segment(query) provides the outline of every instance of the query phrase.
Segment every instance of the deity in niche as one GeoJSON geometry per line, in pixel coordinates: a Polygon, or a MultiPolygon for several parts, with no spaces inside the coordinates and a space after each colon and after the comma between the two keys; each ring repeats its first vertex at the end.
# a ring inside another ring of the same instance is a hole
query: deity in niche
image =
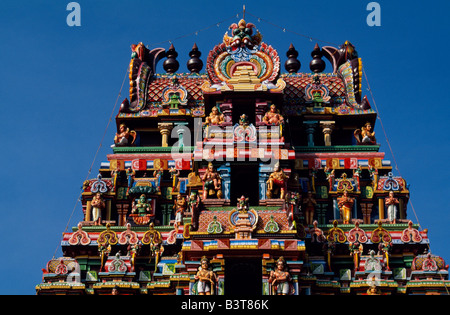
{"type": "Polygon", "coordinates": [[[150,213],[151,209],[151,205],[148,202],[145,194],[142,194],[138,200],[137,203],[133,203],[132,209],[132,213],[134,214],[138,214],[140,216],[144,216],[150,213]]]}
{"type": "Polygon", "coordinates": [[[313,193],[310,191],[309,190],[307,196],[303,201],[303,203],[305,207],[305,220],[307,225],[311,225],[313,224],[313,220],[315,209],[315,207],[317,203],[313,196],[313,193]]]}
{"type": "Polygon", "coordinates": [[[274,167],[274,171],[270,174],[269,178],[266,183],[267,183],[267,192],[266,194],[268,199],[272,199],[274,195],[279,193],[280,195],[279,199],[284,199],[285,197],[287,180],[287,176],[281,168],[279,163],[276,163],[274,167]]]}
{"type": "Polygon", "coordinates": [[[394,224],[396,223],[397,213],[398,212],[397,205],[399,204],[399,200],[398,199],[394,197],[394,192],[390,190],[388,198],[385,199],[385,204],[387,207],[387,213],[389,221],[394,224]]]}
{"type": "Polygon", "coordinates": [[[360,130],[358,129],[354,131],[354,135],[358,143],[359,144],[363,144],[372,145],[376,144],[375,131],[373,131],[371,123],[367,122],[360,130]]]}
{"type": "Polygon", "coordinates": [[[351,213],[353,208],[354,202],[354,198],[351,198],[348,194],[347,190],[345,190],[342,196],[343,197],[338,198],[338,205],[340,212],[341,219],[342,219],[344,224],[349,224],[351,219],[351,213]]]}
{"type": "Polygon", "coordinates": [[[220,113],[218,107],[216,106],[214,106],[211,111],[210,115],[205,119],[205,125],[219,125],[224,122],[224,115],[220,113]]]}
{"type": "Polygon", "coordinates": [[[98,194],[95,194],[91,202],[92,210],[92,222],[93,220],[95,226],[100,226],[101,224],[101,213],[102,211],[105,207],[105,203],[100,193],[96,193],[98,194]]]}
{"type": "Polygon", "coordinates": [[[175,219],[176,222],[181,224],[183,220],[183,215],[187,208],[187,202],[185,198],[180,194],[178,194],[176,200],[174,201],[175,219]]]}
{"type": "Polygon", "coordinates": [[[202,178],[203,183],[204,181],[203,194],[203,199],[207,199],[210,196],[214,196],[214,195],[219,199],[221,199],[222,195],[222,181],[220,175],[215,169],[212,163],[209,163],[207,169],[204,174],[202,178]]]}
{"type": "Polygon", "coordinates": [[[263,118],[263,122],[264,122],[269,125],[280,125],[284,123],[284,119],[282,115],[279,112],[274,104],[272,104],[269,111],[267,111],[263,118]]]}
{"type": "Polygon", "coordinates": [[[110,147],[121,146],[126,146],[133,143],[135,139],[136,135],[135,131],[130,131],[130,129],[124,124],[120,124],[119,128],[119,132],[117,132],[114,139],[114,143],[115,144],[110,147]],[[130,138],[131,136],[132,140],[130,144],[129,138],[130,138]]]}
{"type": "Polygon", "coordinates": [[[216,276],[214,272],[209,268],[209,260],[205,257],[204,256],[201,260],[201,265],[196,275],[195,274],[195,279],[198,280],[197,285],[197,291],[199,295],[214,295],[214,287],[216,280],[216,276]]]}
{"type": "Polygon", "coordinates": [[[289,273],[286,269],[285,259],[281,256],[277,261],[276,266],[276,270],[271,271],[268,281],[272,286],[274,290],[274,295],[286,295],[290,294],[291,288],[290,282],[291,278],[289,273]]]}

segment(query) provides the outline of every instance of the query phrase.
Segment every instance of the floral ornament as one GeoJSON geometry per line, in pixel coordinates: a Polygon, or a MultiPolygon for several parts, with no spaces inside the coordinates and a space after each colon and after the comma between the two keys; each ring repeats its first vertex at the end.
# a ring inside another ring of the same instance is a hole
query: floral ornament
{"type": "Polygon", "coordinates": [[[334,219],[333,224],[334,227],[328,230],[327,240],[341,243],[345,243],[347,239],[343,230],[337,227],[338,223],[336,219],[335,221],[334,219]]]}
{"type": "Polygon", "coordinates": [[[105,231],[101,232],[97,241],[97,242],[99,246],[116,245],[118,242],[117,234],[113,231],[110,229],[110,225],[109,222],[106,226],[107,229],[105,231]]]}
{"type": "Polygon", "coordinates": [[[382,224],[380,220],[378,223],[378,228],[376,229],[372,232],[371,241],[374,243],[380,243],[381,241],[390,243],[392,240],[392,239],[388,231],[383,228],[382,229],[382,224]]]}
{"type": "Polygon", "coordinates": [[[217,220],[217,216],[214,215],[213,218],[213,220],[208,224],[207,231],[210,234],[219,234],[223,232],[223,229],[221,223],[217,220]]]}
{"type": "Polygon", "coordinates": [[[356,222],[355,224],[355,228],[349,231],[348,237],[347,237],[349,242],[354,243],[354,242],[365,243],[368,241],[368,238],[365,232],[365,231],[360,228],[359,227],[359,222],[356,222]]]}
{"type": "Polygon", "coordinates": [[[412,221],[409,221],[408,224],[408,228],[402,231],[401,241],[405,243],[413,242],[414,243],[420,243],[422,240],[422,236],[421,236],[419,231],[418,230],[413,228],[413,224],[412,221]]]}
{"type": "Polygon", "coordinates": [[[272,215],[271,214],[270,219],[267,223],[264,228],[264,231],[267,233],[276,233],[280,231],[279,227],[277,223],[274,219],[274,216],[272,215]]]}
{"type": "Polygon", "coordinates": [[[82,225],[80,222],[78,225],[78,230],[72,234],[68,242],[69,242],[70,245],[81,245],[85,246],[90,244],[91,243],[91,239],[89,237],[88,233],[82,230],[82,225]]]}
{"type": "Polygon", "coordinates": [[[138,239],[137,233],[131,230],[131,226],[128,222],[127,224],[127,230],[123,232],[119,235],[118,242],[121,245],[126,245],[128,244],[133,245],[137,244],[139,240],[138,239]]]}
{"type": "Polygon", "coordinates": [[[120,252],[116,253],[116,258],[109,264],[108,269],[109,272],[118,272],[122,273],[127,271],[127,267],[125,263],[125,261],[120,258],[120,252]]]}

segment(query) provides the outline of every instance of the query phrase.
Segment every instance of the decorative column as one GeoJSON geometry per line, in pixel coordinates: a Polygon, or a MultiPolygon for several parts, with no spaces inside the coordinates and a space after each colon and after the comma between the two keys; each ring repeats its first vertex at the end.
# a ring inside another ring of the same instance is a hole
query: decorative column
{"type": "Polygon", "coordinates": [[[306,126],[306,130],[308,143],[308,147],[313,147],[314,145],[314,135],[316,127],[318,122],[316,121],[305,121],[304,124],[306,126]]]}
{"type": "Polygon", "coordinates": [[[184,135],[186,130],[186,126],[189,124],[186,122],[177,122],[176,124],[175,122],[175,127],[178,137],[178,148],[181,149],[184,147],[184,135]]]}
{"type": "Polygon", "coordinates": [[[324,140],[325,146],[331,146],[331,134],[334,128],[335,121],[321,121],[320,124],[322,131],[324,135],[324,140]]]}
{"type": "Polygon", "coordinates": [[[385,202],[383,197],[381,197],[378,199],[379,203],[379,218],[380,220],[384,219],[384,202],[385,202]]]}
{"type": "Polygon", "coordinates": [[[90,220],[91,222],[91,210],[92,212],[91,200],[88,200],[87,202],[85,216],[85,221],[89,222],[90,220]]]}
{"type": "Polygon", "coordinates": [[[373,204],[371,203],[361,203],[361,208],[363,216],[363,223],[366,224],[370,224],[371,222],[371,215],[373,204]]]}
{"type": "Polygon", "coordinates": [[[173,127],[173,123],[158,123],[158,127],[162,136],[162,147],[167,147],[169,146],[168,142],[169,136],[173,127]]]}
{"type": "Polygon", "coordinates": [[[224,123],[223,125],[231,126],[233,122],[232,121],[232,110],[233,106],[231,102],[232,101],[228,101],[218,105],[220,108],[221,113],[224,115],[224,123]]]}
{"type": "Polygon", "coordinates": [[[230,171],[231,173],[230,163],[226,163],[223,165],[216,169],[219,173],[222,179],[222,185],[223,191],[222,189],[223,195],[223,199],[230,200],[231,190],[231,177],[230,171]]]}
{"type": "Polygon", "coordinates": [[[118,221],[119,219],[118,225],[121,226],[125,226],[126,224],[126,217],[128,213],[129,208],[129,204],[121,204],[117,203],[116,205],[118,213],[118,221]]]}
{"type": "Polygon", "coordinates": [[[326,223],[326,216],[328,205],[329,204],[323,203],[318,203],[316,208],[317,210],[317,220],[319,225],[325,225],[326,223]]]}

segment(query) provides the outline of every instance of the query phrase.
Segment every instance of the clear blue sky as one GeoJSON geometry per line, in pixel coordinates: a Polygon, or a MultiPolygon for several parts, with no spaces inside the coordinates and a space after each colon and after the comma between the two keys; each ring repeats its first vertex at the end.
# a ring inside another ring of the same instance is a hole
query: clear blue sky
{"type": "MultiPolygon", "coordinates": [[[[169,3],[160,1],[78,1],[81,7],[81,27],[69,27],[66,23],[68,0],[5,1],[0,2],[0,101],[3,132],[0,162],[2,173],[0,184],[0,236],[3,252],[0,273],[0,294],[35,294],[34,286],[41,282],[42,270],[55,253],[58,258],[61,254],[58,248],[62,233],[69,222],[69,229],[82,219],[82,211],[77,199],[105,130],[130,60],[130,45],[141,41],[146,44],[169,48],[171,39],[180,55],[181,72],[188,72],[185,66],[191,46],[196,42],[205,61],[209,50],[220,42],[229,25],[242,18],[242,4],[247,4],[247,22],[253,22],[264,36],[263,41],[277,49],[284,65],[286,51],[291,41],[300,53],[301,71],[309,72],[310,53],[316,42],[295,34],[290,31],[337,44],[350,40],[356,47],[365,67],[380,115],[399,167],[393,174],[403,176],[411,186],[411,200],[422,228],[428,228],[432,252],[450,261],[450,249],[446,240],[450,221],[448,201],[449,187],[449,132],[445,130],[450,115],[447,92],[449,83],[448,44],[450,1],[377,1],[381,6],[381,27],[369,27],[366,22],[368,0],[336,1],[185,1],[173,0],[169,3]],[[179,39],[175,38],[209,27],[213,27],[179,39]],[[74,216],[68,221],[76,204],[74,216]]],[[[101,162],[106,160],[115,131],[113,122],[110,126],[89,178],[95,178],[101,162]]],[[[375,128],[381,148],[394,163],[378,120],[375,128]]],[[[129,94],[127,80],[118,104],[129,94]]],[[[417,223],[413,209],[408,205],[408,217],[417,223]]],[[[369,94],[364,81],[363,92],[369,94]]],[[[329,63],[325,72],[331,70],[329,63]]]]}

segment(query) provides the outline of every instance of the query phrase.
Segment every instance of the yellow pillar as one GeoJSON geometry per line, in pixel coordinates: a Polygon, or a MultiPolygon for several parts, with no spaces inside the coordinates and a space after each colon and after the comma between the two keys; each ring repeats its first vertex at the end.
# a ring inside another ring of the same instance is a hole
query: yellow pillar
{"type": "Polygon", "coordinates": [[[158,123],[158,127],[162,136],[162,147],[167,147],[169,146],[168,142],[169,138],[169,136],[173,127],[173,124],[171,123],[158,123]]]}
{"type": "Polygon", "coordinates": [[[85,217],[85,221],[91,221],[91,211],[92,207],[91,205],[91,201],[87,201],[86,210],[85,217]]]}
{"type": "Polygon", "coordinates": [[[384,198],[379,198],[379,218],[380,220],[385,218],[384,215],[384,198]]]}

